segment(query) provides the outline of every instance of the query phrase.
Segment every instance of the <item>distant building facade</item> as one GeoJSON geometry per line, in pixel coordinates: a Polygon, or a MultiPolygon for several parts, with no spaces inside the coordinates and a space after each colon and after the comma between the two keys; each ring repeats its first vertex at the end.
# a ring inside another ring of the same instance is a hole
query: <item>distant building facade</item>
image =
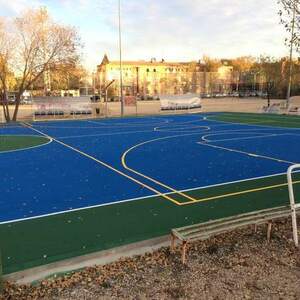
{"type": "MultiPolygon", "coordinates": [[[[205,93],[229,92],[231,88],[232,78],[232,67],[223,61],[222,65],[214,72],[207,72],[205,64],[198,62],[167,62],[163,60],[159,61],[152,59],[149,61],[122,61],[122,71],[124,94],[127,95],[153,96],[168,95],[177,95],[189,93],[196,93],[200,94],[205,93]]],[[[118,95],[120,82],[119,78],[120,74],[120,65],[119,61],[110,61],[106,55],[105,55],[101,63],[97,68],[97,73],[98,85],[102,90],[106,84],[115,78],[115,82],[112,86],[110,91],[111,95],[118,95]]]]}

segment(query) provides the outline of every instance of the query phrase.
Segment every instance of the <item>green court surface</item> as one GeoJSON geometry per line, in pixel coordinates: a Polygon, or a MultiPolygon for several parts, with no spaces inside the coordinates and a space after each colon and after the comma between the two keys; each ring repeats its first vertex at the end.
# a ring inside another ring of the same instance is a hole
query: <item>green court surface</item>
{"type": "MultiPolygon", "coordinates": [[[[4,273],[10,273],[36,266],[115,247],[168,234],[172,228],[178,227],[253,211],[289,204],[286,176],[282,175],[263,179],[246,181],[239,184],[232,184],[206,189],[192,190],[189,194],[199,199],[212,198],[206,201],[180,206],[174,204],[161,197],[155,197],[142,200],[74,211],[67,213],[1,225],[0,230],[1,239],[5,244],[2,255],[4,273]],[[21,244],[22,254],[19,250],[21,244]]],[[[296,195],[300,193],[300,185],[296,183],[295,188],[296,195]]],[[[294,177],[295,181],[300,181],[300,177],[298,173],[294,177]]]]}
{"type": "Polygon", "coordinates": [[[17,150],[26,149],[43,145],[49,142],[49,139],[44,137],[38,136],[22,136],[10,135],[12,136],[6,135],[0,135],[0,152],[12,151],[17,150]]]}
{"type": "Polygon", "coordinates": [[[290,116],[282,115],[266,114],[244,113],[224,113],[211,116],[210,115],[209,119],[214,120],[227,122],[247,124],[255,124],[260,125],[277,127],[296,128],[300,128],[300,116],[290,116]]]}

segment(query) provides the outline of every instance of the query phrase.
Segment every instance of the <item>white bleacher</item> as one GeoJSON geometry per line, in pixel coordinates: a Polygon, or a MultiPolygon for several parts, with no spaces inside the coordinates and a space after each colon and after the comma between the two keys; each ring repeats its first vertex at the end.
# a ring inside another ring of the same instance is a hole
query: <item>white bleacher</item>
{"type": "Polygon", "coordinates": [[[202,107],[201,104],[201,99],[199,95],[193,94],[186,94],[182,95],[162,96],[160,98],[161,107],[161,110],[165,111],[166,110],[182,110],[199,109],[202,107]]]}

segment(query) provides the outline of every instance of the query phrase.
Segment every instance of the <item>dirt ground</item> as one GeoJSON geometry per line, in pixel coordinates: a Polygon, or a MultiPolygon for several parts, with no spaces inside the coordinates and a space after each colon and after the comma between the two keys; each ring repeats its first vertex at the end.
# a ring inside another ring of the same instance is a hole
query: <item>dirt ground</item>
{"type": "Polygon", "coordinates": [[[258,232],[255,234],[252,227],[230,233],[202,242],[197,242],[189,246],[188,263],[185,267],[180,262],[179,246],[175,254],[171,254],[169,248],[163,248],[155,252],[122,260],[103,266],[96,266],[59,277],[55,277],[41,282],[33,286],[29,285],[18,286],[11,283],[5,283],[5,289],[1,299],[49,299],[70,300],[83,299],[87,300],[106,299],[300,299],[300,250],[295,248],[292,242],[291,226],[290,221],[282,220],[275,223],[271,243],[266,243],[266,226],[260,226],[258,232]]]}

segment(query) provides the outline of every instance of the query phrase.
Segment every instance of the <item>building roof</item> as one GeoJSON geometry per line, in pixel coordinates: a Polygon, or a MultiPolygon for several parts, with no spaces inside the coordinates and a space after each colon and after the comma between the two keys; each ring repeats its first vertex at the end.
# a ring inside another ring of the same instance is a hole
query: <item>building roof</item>
{"type": "MultiPolygon", "coordinates": [[[[164,60],[158,61],[154,60],[156,59],[151,59],[151,61],[140,60],[136,61],[123,61],[122,63],[123,65],[140,66],[182,66],[189,66],[192,64],[196,64],[200,65],[200,63],[195,61],[187,62],[168,62],[164,60]]],[[[118,65],[121,63],[118,61],[110,61],[107,56],[106,53],[101,63],[98,67],[108,64],[114,65],[118,65]]]]}

